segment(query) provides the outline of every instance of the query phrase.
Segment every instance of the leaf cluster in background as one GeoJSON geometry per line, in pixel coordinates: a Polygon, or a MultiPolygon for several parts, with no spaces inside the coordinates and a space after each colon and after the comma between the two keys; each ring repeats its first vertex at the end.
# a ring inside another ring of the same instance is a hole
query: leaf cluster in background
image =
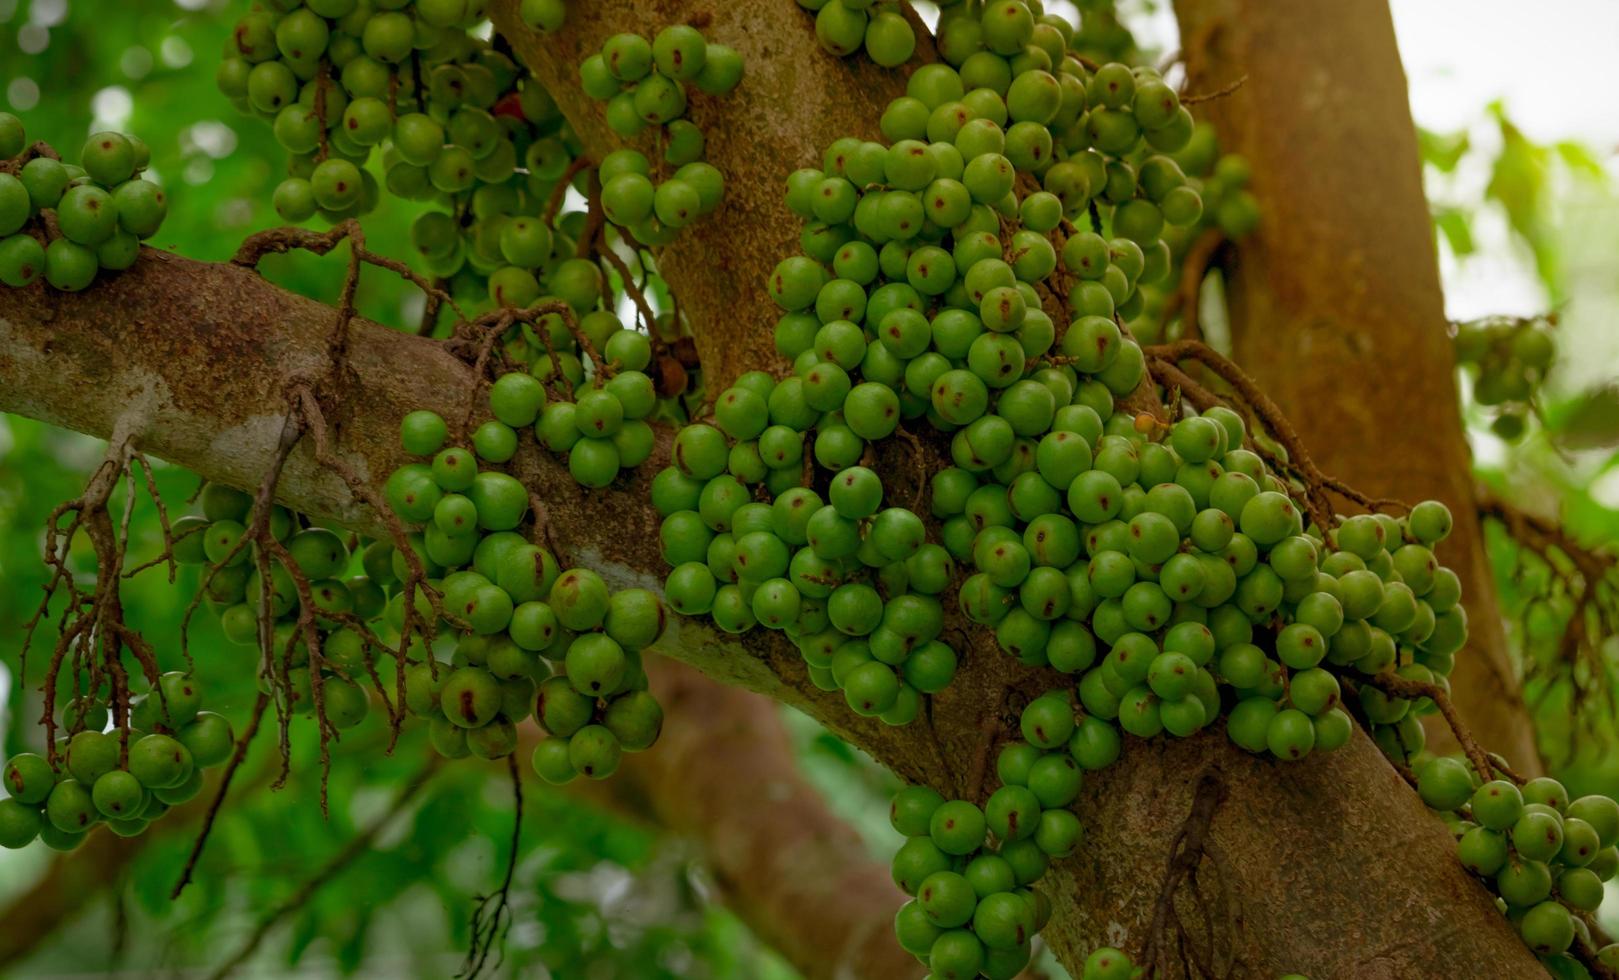
{"type": "MultiPolygon", "coordinates": [[[[1529,270],[1541,296],[1539,309],[1497,311],[1509,315],[1554,314],[1558,359],[1536,397],[1536,420],[1522,440],[1504,443],[1488,433],[1491,410],[1472,401],[1470,384],[1463,384],[1464,411],[1473,441],[1479,478],[1496,494],[1520,509],[1557,521],[1569,538],[1596,553],[1619,550],[1619,355],[1619,285],[1611,275],[1619,259],[1619,187],[1611,164],[1577,142],[1538,143],[1525,134],[1498,101],[1485,108],[1484,121],[1470,130],[1446,134],[1423,131],[1418,134],[1437,237],[1460,269],[1475,261],[1500,261],[1503,252],[1529,270]],[[1509,236],[1503,247],[1488,241],[1491,222],[1503,224],[1509,236]]],[[[1520,667],[1528,677],[1525,695],[1534,709],[1543,754],[1574,792],[1617,792],[1619,781],[1619,622],[1587,608],[1585,653],[1577,657],[1570,631],[1575,613],[1567,559],[1554,552],[1549,560],[1511,535],[1503,523],[1487,524],[1486,544],[1520,667]]],[[[1611,600],[1619,582],[1599,586],[1611,600]]]]}

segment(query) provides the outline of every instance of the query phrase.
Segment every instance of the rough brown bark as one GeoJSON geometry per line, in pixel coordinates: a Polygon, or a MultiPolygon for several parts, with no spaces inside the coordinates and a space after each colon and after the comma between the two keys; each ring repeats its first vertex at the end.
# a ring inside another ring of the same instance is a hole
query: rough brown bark
{"type": "MultiPolygon", "coordinates": [[[[1229,955],[1242,965],[1236,976],[1273,977],[1296,972],[1317,980],[1401,980],[1418,977],[1472,977],[1513,980],[1545,975],[1504,918],[1489,907],[1482,888],[1461,869],[1448,835],[1362,732],[1331,756],[1316,756],[1288,765],[1237,750],[1219,728],[1187,739],[1131,740],[1121,763],[1088,777],[1081,808],[1088,834],[1079,859],[1057,864],[1053,894],[1078,897],[1081,908],[1048,931],[1048,938],[1069,965],[1083,957],[1086,945],[1128,938],[1127,950],[1144,941],[1173,837],[1190,812],[1195,787],[1205,770],[1213,770],[1228,793],[1213,817],[1210,854],[1201,864],[1199,890],[1214,920],[1215,962],[1229,955]]],[[[1176,906],[1195,949],[1206,950],[1203,920],[1189,890],[1182,892],[1176,906]]]]}
{"type": "Polygon", "coordinates": [[[1211,91],[1246,73],[1248,81],[1234,93],[1201,106],[1218,126],[1223,147],[1248,159],[1263,216],[1256,233],[1243,240],[1229,285],[1236,358],[1284,409],[1320,467],[1376,497],[1444,500],[1457,523],[1439,556],[1461,575],[1472,637],[1451,678],[1455,699],[1479,739],[1530,772],[1541,769],[1531,722],[1508,650],[1478,521],[1469,452],[1460,415],[1431,225],[1422,188],[1420,161],[1390,15],[1385,0],[1276,2],[1264,0],[1179,0],[1178,7],[1192,91],[1211,91]]]}
{"type": "MultiPolygon", "coordinates": [[[[726,199],[716,212],[682,231],[680,242],[659,252],[660,269],[676,290],[682,311],[691,321],[710,393],[715,395],[738,374],[777,365],[772,328],[780,312],[763,287],[777,261],[797,251],[802,221],[785,207],[785,177],[795,168],[819,165],[825,147],[840,136],[877,138],[879,116],[889,100],[903,93],[905,73],[880,69],[861,55],[841,61],[820,50],[814,37],[813,17],[793,2],[702,3],[691,0],[611,0],[572,5],[565,25],[552,35],[529,30],[517,18],[518,0],[496,0],[489,10],[498,30],[556,99],[594,159],[623,146],[634,145],[660,166],[661,158],[650,130],[627,144],[606,127],[603,103],[591,101],[579,88],[578,65],[615,33],[633,32],[651,36],[670,23],[696,23],[710,39],[733,47],[744,57],[746,75],[730,95],[713,97],[691,90],[688,116],[704,130],[708,160],[719,166],[725,176],[726,199]]],[[[931,39],[919,29],[919,58],[931,58],[931,39]]]]}
{"type": "MultiPolygon", "coordinates": [[[[1094,944],[1143,942],[1152,913],[1150,894],[1196,771],[1218,765],[1230,787],[1231,801],[1214,815],[1213,836],[1233,866],[1231,897],[1244,912],[1241,948],[1256,969],[1298,969],[1318,977],[1450,975],[1533,977],[1537,968],[1530,954],[1452,858],[1448,836],[1361,738],[1343,752],[1293,769],[1246,757],[1216,732],[1186,743],[1130,743],[1120,764],[1091,780],[1078,809],[1093,837],[1080,856],[1060,864],[1053,888],[1056,913],[1046,935],[1065,963],[1075,967],[1094,944]],[[1273,887],[1278,877],[1323,883],[1282,896],[1273,887]],[[1327,927],[1340,930],[1331,944],[1317,938],[1327,927]]],[[[66,295],[40,289],[0,290],[0,408],[105,437],[126,411],[141,413],[131,430],[141,450],[237,485],[252,486],[270,461],[289,375],[316,373],[333,317],[332,308],[285,292],[245,270],[147,252],[134,267],[85,293],[66,295]]],[[[986,787],[964,785],[1015,729],[1016,712],[1050,680],[1016,667],[979,632],[971,632],[960,677],[917,723],[895,730],[849,712],[841,697],[812,687],[796,650],[777,633],[730,637],[701,622],[680,621],[660,649],[716,677],[800,707],[905,778],[980,799],[986,787]]],[[[471,373],[436,344],[356,320],[335,449],[375,478],[401,461],[394,428],[406,410],[426,407],[457,418],[471,373]]],[[[534,451],[521,456],[515,472],[542,496],[562,551],[621,582],[656,584],[662,566],[645,483],[667,457],[665,447],[648,465],[606,492],[580,490],[556,459],[534,451]]],[[[376,522],[300,449],[288,462],[279,497],[299,510],[373,529],[376,522]]]]}

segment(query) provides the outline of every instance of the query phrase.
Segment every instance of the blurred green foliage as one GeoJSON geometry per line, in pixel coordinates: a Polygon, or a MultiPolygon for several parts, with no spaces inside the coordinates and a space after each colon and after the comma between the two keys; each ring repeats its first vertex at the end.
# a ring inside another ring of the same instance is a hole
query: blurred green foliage
{"type": "MultiPolygon", "coordinates": [[[[1570,541],[1593,553],[1612,555],[1619,549],[1619,334],[1611,326],[1619,316],[1619,292],[1611,273],[1619,261],[1619,187],[1607,163],[1576,141],[1537,144],[1495,103],[1485,107],[1477,124],[1462,132],[1419,134],[1437,235],[1452,278],[1466,281],[1474,271],[1516,270],[1528,282],[1533,308],[1498,311],[1510,315],[1550,314],[1560,355],[1535,401],[1535,419],[1524,438],[1508,444],[1489,433],[1489,410],[1469,401],[1465,405],[1479,478],[1495,495],[1520,509],[1558,522],[1570,541]]],[[[1563,552],[1524,545],[1498,520],[1486,525],[1490,558],[1515,651],[1527,678],[1525,695],[1534,710],[1543,755],[1574,792],[1619,793],[1619,612],[1619,579],[1610,571],[1601,604],[1579,607],[1585,584],[1563,552]],[[1587,617],[1584,633],[1569,634],[1577,616],[1587,617]]]]}

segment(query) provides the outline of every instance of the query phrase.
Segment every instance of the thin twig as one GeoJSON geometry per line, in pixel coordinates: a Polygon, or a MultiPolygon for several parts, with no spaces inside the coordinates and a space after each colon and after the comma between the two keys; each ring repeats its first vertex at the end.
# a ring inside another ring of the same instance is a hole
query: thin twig
{"type": "Polygon", "coordinates": [[[1184,106],[1194,105],[1229,96],[1242,87],[1248,79],[1248,75],[1244,73],[1232,82],[1214,91],[1192,95],[1182,95],[1179,102],[1184,106]]]}
{"type": "Polygon", "coordinates": [[[553,225],[561,205],[574,178],[580,171],[592,165],[591,161],[582,155],[573,159],[552,189],[542,213],[542,221],[548,226],[553,225]]]}
{"type": "Polygon", "coordinates": [[[1473,767],[1480,778],[1488,778],[1494,767],[1489,756],[1482,748],[1466,725],[1445,689],[1438,684],[1401,677],[1391,671],[1365,677],[1364,682],[1392,696],[1413,700],[1425,697],[1430,698],[1439,709],[1473,767]]]}
{"type": "Polygon", "coordinates": [[[448,281],[442,277],[436,277],[432,282],[434,289],[426,293],[422,315],[416,331],[417,336],[430,337],[435,331],[443,304],[444,297],[448,295],[448,281]]]}
{"type": "Polygon", "coordinates": [[[663,343],[657,331],[656,317],[644,292],[635,282],[626,262],[616,252],[607,240],[605,226],[599,233],[597,254],[605,261],[609,263],[619,275],[626,293],[630,298],[645,329],[655,346],[661,347],[663,343]]]}
{"type": "MultiPolygon", "coordinates": [[[[386,527],[391,542],[406,563],[406,575],[401,587],[403,598],[403,616],[398,647],[393,650],[397,668],[395,701],[402,706],[405,702],[405,676],[411,642],[419,626],[424,645],[431,645],[436,620],[444,615],[441,593],[428,583],[425,567],[411,544],[403,523],[377,490],[350,465],[335,454],[331,447],[326,422],[313,392],[302,387],[297,392],[315,449],[316,461],[336,473],[354,495],[369,506],[386,527]],[[427,599],[431,615],[425,623],[417,623],[416,599],[419,594],[427,599]]],[[[391,753],[399,734],[401,717],[397,715],[391,720],[391,739],[386,751],[391,753]]]]}
{"type": "Polygon", "coordinates": [[[245,943],[211,975],[214,980],[222,980],[243,964],[258,948],[271,931],[288,916],[306,907],[310,899],[323,887],[369,851],[382,832],[402,814],[439,768],[442,758],[434,754],[411,778],[387,810],[357,835],[290,896],[263,918],[245,943]]]}
{"type": "Polygon", "coordinates": [[[1306,488],[1305,505],[1311,517],[1323,531],[1330,528],[1333,508],[1326,494],[1329,490],[1369,510],[1396,508],[1409,512],[1410,506],[1391,498],[1374,498],[1325,473],[1315,464],[1302,440],[1282,411],[1248,374],[1231,360],[1200,341],[1183,340],[1172,343],[1149,346],[1143,350],[1147,356],[1169,362],[1192,360],[1201,363],[1233,389],[1241,400],[1257,417],[1266,431],[1287,451],[1288,457],[1282,469],[1296,469],[1303,478],[1306,488]]]}
{"type": "Polygon", "coordinates": [[[408,281],[430,296],[436,296],[462,319],[466,319],[466,314],[450,294],[413,270],[404,262],[367,250],[358,220],[347,219],[324,233],[293,227],[267,229],[248,237],[239,248],[230,263],[253,269],[264,256],[296,250],[308,251],[316,255],[325,255],[343,241],[349,239],[359,262],[387,270],[408,281]]]}
{"type": "Polygon", "coordinates": [[[1573,713],[1583,726],[1593,723],[1602,712],[1591,711],[1592,698],[1606,691],[1610,705],[1619,699],[1610,682],[1611,676],[1601,649],[1605,635],[1619,630],[1619,600],[1612,586],[1619,585],[1619,554],[1599,547],[1588,547],[1575,540],[1557,521],[1521,509],[1481,486],[1474,497],[1480,517],[1499,522],[1522,549],[1537,556],[1552,573],[1553,580],[1542,588],[1541,595],[1556,593],[1569,599],[1570,611],[1554,657],[1526,657],[1526,669],[1531,677],[1568,680],[1573,696],[1573,713]]]}
{"type": "Polygon", "coordinates": [[[498,970],[503,960],[503,950],[498,953],[493,963],[489,962],[490,953],[500,947],[500,939],[511,920],[510,893],[520,850],[524,800],[520,772],[515,753],[507,755],[506,759],[514,800],[511,848],[502,883],[496,892],[479,898],[470,922],[471,943],[461,970],[457,975],[458,980],[476,980],[487,966],[498,970]]]}
{"type": "Polygon", "coordinates": [[[258,730],[269,701],[269,694],[262,692],[257,697],[248,725],[236,742],[233,753],[227,764],[206,814],[201,828],[179,878],[170,893],[170,900],[177,900],[191,879],[234,777],[245,759],[249,747],[258,730]]]}
{"type": "Polygon", "coordinates": [[[1182,267],[1177,289],[1166,301],[1160,320],[1161,334],[1167,336],[1167,327],[1178,313],[1181,320],[1181,339],[1199,340],[1202,336],[1199,321],[1201,288],[1216,254],[1227,239],[1218,226],[1211,225],[1203,231],[1188,249],[1182,261],[1182,267]]]}

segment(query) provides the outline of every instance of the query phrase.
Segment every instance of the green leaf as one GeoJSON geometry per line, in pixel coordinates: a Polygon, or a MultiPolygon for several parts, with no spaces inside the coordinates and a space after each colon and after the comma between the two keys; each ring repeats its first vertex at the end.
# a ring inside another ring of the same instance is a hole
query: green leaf
{"type": "Polygon", "coordinates": [[[1545,182],[1546,151],[1532,143],[1504,116],[1499,116],[1498,121],[1503,141],[1502,150],[1494,162],[1485,197],[1498,203],[1505,209],[1509,222],[1515,231],[1529,240],[1538,237],[1539,205],[1545,182]]]}
{"type": "Polygon", "coordinates": [[[322,920],[313,911],[305,910],[296,917],[290,939],[285,954],[285,962],[290,966],[295,965],[310,945],[321,937],[322,920]]]}
{"type": "Polygon", "coordinates": [[[1542,958],[1542,962],[1550,975],[1561,980],[1590,980],[1591,974],[1583,965],[1568,954],[1542,958]]]}
{"type": "Polygon", "coordinates": [[[1433,217],[1436,226],[1454,256],[1461,257],[1472,254],[1477,250],[1471,229],[1471,214],[1463,209],[1441,207],[1435,209],[1433,217]]]}
{"type": "Polygon", "coordinates": [[[1606,180],[1606,172],[1597,157],[1586,147],[1578,142],[1565,140],[1554,144],[1553,148],[1565,166],[1580,176],[1598,180],[1606,180]]]}
{"type": "Polygon", "coordinates": [[[1419,128],[1418,133],[1420,154],[1424,163],[1444,173],[1452,173],[1470,148],[1470,139],[1466,130],[1445,134],[1419,128]]]}
{"type": "Polygon", "coordinates": [[[1553,434],[1559,444],[1568,449],[1577,450],[1619,446],[1619,386],[1607,385],[1588,392],[1560,412],[1553,427],[1553,434]]]}

